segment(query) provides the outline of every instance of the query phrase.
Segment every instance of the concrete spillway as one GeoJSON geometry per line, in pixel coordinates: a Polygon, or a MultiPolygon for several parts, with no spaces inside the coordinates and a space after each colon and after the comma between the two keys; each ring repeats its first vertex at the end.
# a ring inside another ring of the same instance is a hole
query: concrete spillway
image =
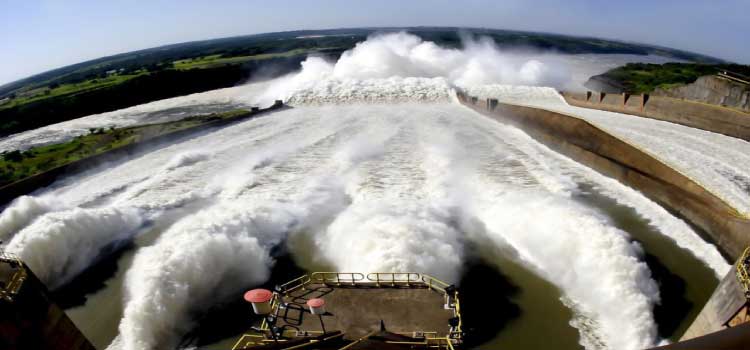
{"type": "Polygon", "coordinates": [[[465,241],[490,242],[560,289],[576,320],[582,338],[589,348],[600,342],[622,348],[644,347],[656,341],[656,326],[650,311],[659,294],[637,245],[629,243],[628,234],[611,225],[596,209],[570,200],[582,182],[604,189],[603,194],[632,208],[710,266],[722,269],[720,256],[684,224],[633,191],[547,149],[517,129],[494,122],[453,102],[328,106],[302,106],[159,149],[123,163],[60,182],[54,190],[18,201],[1,223],[21,228],[11,239],[8,247],[23,256],[49,285],[62,285],[95,259],[99,248],[134,237],[137,246],[123,283],[126,297],[115,345],[130,348],[155,348],[169,343],[188,326],[191,307],[218,298],[217,291],[227,292],[263,281],[268,276],[269,250],[283,240],[305,237],[312,252],[292,252],[340,270],[374,271],[419,270],[453,281],[460,275],[465,241]],[[591,293],[591,286],[600,284],[603,278],[620,293],[591,293]],[[609,313],[606,305],[621,304],[620,313],[609,313]],[[577,275],[565,273],[568,266],[576,266],[577,275]],[[69,239],[74,230],[78,241],[69,239]]]}
{"type": "MultiPolygon", "coordinates": [[[[517,117],[519,126],[531,121],[533,131],[540,132],[562,148],[575,145],[567,154],[581,160],[587,157],[579,149],[606,158],[598,169],[650,194],[652,198],[675,210],[703,229],[735,260],[750,240],[745,232],[750,224],[747,214],[750,197],[748,187],[750,156],[750,143],[723,135],[666,122],[606,111],[570,106],[557,94],[550,91],[541,98],[520,101],[513,96],[502,98],[498,102],[508,102],[507,107],[499,108],[498,113],[508,113],[517,117]],[[639,174],[623,172],[628,169],[634,169],[667,185],[654,183],[649,185],[638,179],[639,174]],[[560,125],[561,130],[553,130],[560,125]]],[[[498,88],[487,87],[474,89],[479,96],[491,96],[498,88]]],[[[485,101],[477,106],[487,106],[485,101]]]]}

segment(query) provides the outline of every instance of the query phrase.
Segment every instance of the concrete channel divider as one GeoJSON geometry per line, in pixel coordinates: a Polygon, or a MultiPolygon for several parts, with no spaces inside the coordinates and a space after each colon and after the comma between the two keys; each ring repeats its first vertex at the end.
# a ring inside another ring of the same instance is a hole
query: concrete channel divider
{"type": "Polygon", "coordinates": [[[604,131],[593,124],[575,116],[532,107],[502,103],[493,98],[482,101],[459,92],[457,96],[459,101],[466,106],[492,119],[519,127],[536,140],[561,153],[607,176],[615,179],[639,191],[651,199],[703,230],[725,255],[733,261],[739,257],[745,247],[750,245],[750,220],[699,184],[640,149],[604,131]]]}

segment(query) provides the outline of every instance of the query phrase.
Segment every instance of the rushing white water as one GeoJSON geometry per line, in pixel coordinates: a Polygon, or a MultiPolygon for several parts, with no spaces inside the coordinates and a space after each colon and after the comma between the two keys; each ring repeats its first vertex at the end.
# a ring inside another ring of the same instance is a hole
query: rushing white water
{"type": "Polygon", "coordinates": [[[258,95],[268,87],[266,82],[247,84],[230,88],[214,90],[161,100],[109,112],[92,115],[46,126],[8,136],[0,139],[0,152],[18,149],[24,150],[32,147],[60,142],[89,133],[91,128],[125,127],[142,124],[166,122],[200,114],[206,114],[241,108],[248,108],[252,106],[266,106],[274,101],[263,101],[251,98],[258,95]]]}
{"type": "Polygon", "coordinates": [[[482,98],[496,97],[502,102],[546,109],[585,119],[617,137],[643,150],[694,180],[736,209],[744,216],[750,216],[750,142],[703,130],[663,121],[624,114],[584,108],[568,105],[554,89],[542,87],[528,87],[520,89],[512,85],[491,85],[468,87],[467,91],[470,95],[482,98]]]}
{"type": "MultiPolygon", "coordinates": [[[[364,78],[423,77],[442,77],[451,83],[466,86],[494,83],[548,86],[566,90],[581,90],[589,77],[630,62],[664,63],[675,59],[658,56],[611,54],[591,54],[569,55],[525,50],[510,52],[497,50],[490,41],[466,39],[466,46],[463,50],[442,48],[430,42],[424,42],[413,36],[400,34],[369,40],[347,55],[345,60],[337,68],[321,59],[312,57],[304,65],[318,66],[302,75],[296,74],[280,78],[280,80],[296,79],[300,83],[328,78],[336,70],[335,78],[340,78],[360,81],[364,78]]],[[[64,141],[89,132],[90,128],[124,127],[146,123],[164,122],[202,113],[208,113],[252,106],[267,106],[276,99],[285,99],[286,89],[275,81],[253,83],[156,101],[127,108],[80,118],[43,127],[0,138],[0,152],[21,149],[64,141]]],[[[364,97],[359,100],[368,100],[372,97],[364,97]]],[[[379,93],[370,89],[369,93],[379,93]]]]}
{"type": "MultiPolygon", "coordinates": [[[[518,251],[522,261],[560,287],[582,312],[594,318],[601,327],[591,330],[608,345],[617,348],[635,348],[656,342],[651,306],[660,298],[636,247],[628,242],[626,234],[608,225],[600,216],[570,199],[577,177],[586,178],[616,193],[630,191],[614,181],[604,183],[585,168],[554,154],[516,129],[498,124],[453,103],[328,106],[296,108],[247,122],[156,151],[117,166],[85,176],[37,199],[55,197],[65,203],[38,217],[12,238],[8,248],[23,255],[54,256],[57,260],[29,263],[42,271],[74,258],[79,265],[96,257],[80,253],[74,247],[86,246],[99,247],[125,238],[117,233],[77,223],[86,210],[115,211],[126,203],[156,226],[173,212],[187,212],[151,245],[139,249],[125,281],[127,299],[118,342],[127,349],[149,349],[170,345],[190,326],[188,316],[196,305],[206,305],[221,294],[258,283],[268,277],[269,249],[290,234],[308,234],[319,248],[313,255],[343,271],[422,271],[455,281],[461,272],[462,246],[473,219],[483,222],[487,232],[481,233],[518,251]],[[45,241],[65,234],[78,237],[67,250],[55,249],[62,240],[45,241]],[[94,201],[98,209],[75,209],[94,201]],[[617,289],[618,294],[596,288],[601,285],[617,289]],[[30,237],[38,237],[40,243],[28,244],[30,237]],[[619,312],[613,313],[610,305],[617,305],[619,312]]],[[[637,194],[631,193],[633,205],[683,235],[674,237],[715,253],[687,227],[637,194]]],[[[67,280],[53,270],[41,277],[53,286],[67,280]]],[[[719,254],[709,255],[703,259],[720,259],[719,254]]]]}
{"type": "MultiPolygon", "coordinates": [[[[454,82],[469,83],[475,65],[488,61],[460,51],[446,51],[398,34],[391,43],[383,37],[344,56],[341,67],[316,59],[307,60],[306,71],[273,82],[267,89],[292,101],[297,106],[160,148],[126,161],[63,180],[35,196],[18,198],[0,217],[0,236],[9,241],[5,248],[22,256],[49,286],[60,286],[96,260],[100,251],[147,231],[158,238],[135,248],[135,256],[124,281],[125,297],[118,338],[110,348],[133,350],[170,348],[191,325],[191,317],[236,291],[265,282],[273,262],[270,251],[291,236],[304,235],[313,245],[312,257],[341,271],[419,271],[457,282],[461,274],[466,241],[487,240],[516,253],[513,257],[557,286],[583,321],[574,321],[583,336],[581,342],[589,348],[639,349],[659,342],[651,309],[660,297],[638,245],[594,210],[571,199],[580,182],[587,182],[636,211],[661,231],[722,275],[729,268],[714,247],[701,240],[689,227],[643,196],[547,149],[519,130],[490,120],[452,101],[454,82]],[[433,58],[432,71],[411,71],[411,65],[427,64],[433,58]],[[442,67],[435,56],[448,55],[450,66],[442,67]],[[399,77],[423,73],[427,78],[399,77]],[[367,70],[373,75],[357,77],[367,70]]],[[[511,80],[545,71],[534,63],[515,65],[519,72],[507,73],[511,80]]],[[[538,96],[508,88],[508,98],[558,99],[545,91],[538,96]]],[[[480,45],[477,52],[496,55],[480,45]]]]}

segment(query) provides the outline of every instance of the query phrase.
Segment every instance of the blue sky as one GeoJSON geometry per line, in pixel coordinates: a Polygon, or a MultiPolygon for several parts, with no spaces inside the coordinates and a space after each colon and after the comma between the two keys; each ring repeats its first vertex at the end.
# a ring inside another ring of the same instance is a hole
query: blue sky
{"type": "Polygon", "coordinates": [[[176,1],[90,0],[0,0],[0,85],[8,82],[50,69],[102,56],[172,43],[237,35],[286,30],[368,26],[412,26],[421,25],[483,27],[554,32],[578,35],[585,35],[662,45],[711,55],[750,65],[750,21],[747,16],[750,6],[750,0],[641,0],[619,1],[559,0],[477,0],[459,1],[431,0],[427,1],[393,0],[365,1],[357,0],[301,1],[279,0],[262,1],[248,0],[176,1]]]}

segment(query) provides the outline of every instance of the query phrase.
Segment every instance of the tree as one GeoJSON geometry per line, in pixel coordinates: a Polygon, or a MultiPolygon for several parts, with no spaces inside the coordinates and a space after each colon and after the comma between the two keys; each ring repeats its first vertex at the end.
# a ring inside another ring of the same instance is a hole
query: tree
{"type": "Polygon", "coordinates": [[[3,153],[3,158],[7,161],[15,162],[19,162],[23,160],[23,155],[20,150],[16,150],[14,151],[8,152],[4,154],[3,153]]]}

